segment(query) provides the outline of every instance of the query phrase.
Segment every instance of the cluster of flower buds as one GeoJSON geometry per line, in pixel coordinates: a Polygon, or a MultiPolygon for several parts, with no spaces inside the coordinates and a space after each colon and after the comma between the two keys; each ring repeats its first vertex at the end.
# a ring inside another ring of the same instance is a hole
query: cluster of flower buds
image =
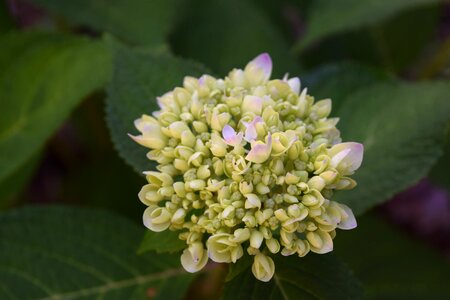
{"type": "Polygon", "coordinates": [[[148,183],[139,193],[140,200],[147,206],[143,218],[145,226],[157,233],[165,230],[180,231],[179,238],[188,244],[181,256],[181,263],[188,272],[197,272],[207,264],[208,258],[219,263],[235,263],[245,252],[254,256],[252,271],[256,278],[262,281],[269,281],[276,270],[271,256],[276,254],[305,256],[308,252],[325,253],[332,251],[336,228],[349,229],[356,227],[354,215],[348,206],[330,200],[334,190],[352,189],[357,184],[349,176],[362,164],[363,146],[357,143],[341,143],[340,134],[336,127],[338,119],[328,117],[331,111],[331,99],[316,101],[301,86],[299,78],[270,80],[273,62],[268,54],[260,54],[243,69],[234,69],[222,80],[205,74],[199,78],[185,77],[182,87],[178,87],[158,98],[160,109],[151,116],[144,115],[134,123],[141,135],[131,137],[138,143],[150,149],[146,157],[158,163],[157,170],[145,172],[148,183]]]}

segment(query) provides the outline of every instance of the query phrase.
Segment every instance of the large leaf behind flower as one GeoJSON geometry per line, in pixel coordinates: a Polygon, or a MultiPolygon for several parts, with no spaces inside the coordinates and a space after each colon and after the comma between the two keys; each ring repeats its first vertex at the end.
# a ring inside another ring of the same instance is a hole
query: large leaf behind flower
{"type": "Polygon", "coordinates": [[[174,14],[177,1],[169,0],[72,0],[68,1],[52,0],[29,0],[32,2],[60,16],[77,25],[83,25],[88,26],[100,32],[105,31],[113,34],[122,40],[136,44],[143,44],[155,46],[164,43],[165,36],[169,31],[174,14]]]}
{"type": "Polygon", "coordinates": [[[258,1],[242,0],[217,0],[213,1],[187,0],[184,8],[180,13],[179,21],[172,37],[172,43],[175,53],[191,58],[203,63],[222,76],[226,74],[234,68],[243,68],[247,62],[263,52],[267,52],[271,55],[274,62],[274,75],[281,77],[287,72],[296,73],[299,69],[299,64],[296,58],[290,51],[288,43],[283,37],[283,33],[279,30],[258,1]]]}
{"type": "Polygon", "coordinates": [[[444,131],[450,120],[450,82],[402,83],[394,82],[375,85],[358,91],[349,95],[336,114],[341,118],[339,128],[345,141],[355,141],[362,142],[365,147],[364,160],[362,166],[353,177],[359,183],[355,190],[338,193],[336,199],[349,205],[358,215],[384,201],[415,183],[425,176],[443,152],[444,131]]]}
{"type": "Polygon", "coordinates": [[[370,26],[387,19],[403,11],[426,5],[442,2],[442,0],[368,0],[364,1],[356,0],[337,0],[333,1],[321,0],[316,0],[313,3],[306,21],[306,33],[296,45],[295,49],[299,51],[330,35],[361,28],[361,27],[370,26]]]}
{"type": "Polygon", "coordinates": [[[338,232],[334,247],[336,254],[348,264],[363,284],[365,292],[364,299],[450,299],[450,263],[427,247],[412,241],[403,234],[394,230],[382,221],[372,216],[365,216],[358,219],[358,228],[345,232],[338,232]]]}
{"type": "Polygon", "coordinates": [[[354,190],[338,192],[334,199],[349,204],[356,213],[360,214],[385,201],[397,193],[412,185],[425,176],[442,153],[444,135],[445,129],[450,120],[450,83],[444,82],[404,83],[371,68],[346,63],[342,64],[325,66],[309,74],[304,81],[313,96],[318,95],[317,99],[329,97],[333,100],[333,116],[340,117],[337,128],[341,130],[343,141],[356,141],[364,143],[365,149],[363,164],[354,176],[358,184],[354,190]]]}
{"type": "Polygon", "coordinates": [[[84,38],[73,37],[60,34],[38,33],[29,32],[27,33],[12,33],[4,35],[0,40],[2,47],[0,51],[0,104],[2,115],[0,122],[0,180],[4,179],[23,166],[43,145],[46,140],[61,124],[75,106],[86,96],[96,89],[102,87],[106,82],[110,73],[110,56],[103,43],[84,38]]]}
{"type": "Polygon", "coordinates": [[[159,108],[155,99],[178,86],[182,86],[183,78],[188,75],[199,76],[207,72],[205,68],[195,63],[170,56],[169,54],[135,51],[111,41],[111,47],[113,51],[113,76],[108,88],[108,96],[106,104],[107,110],[107,121],[114,144],[121,157],[139,173],[151,169],[152,165],[145,155],[150,150],[142,147],[130,139],[127,134],[139,134],[134,125],[134,120],[145,114],[150,115],[159,108]]]}
{"type": "Polygon", "coordinates": [[[27,207],[0,214],[0,299],[147,299],[146,295],[156,295],[153,299],[181,299],[193,276],[187,273],[181,268],[178,256],[163,254],[155,255],[154,253],[138,256],[136,251],[141,235],[140,227],[118,215],[108,212],[65,207],[27,207]]]}
{"type": "Polygon", "coordinates": [[[302,259],[296,256],[282,257],[279,253],[274,257],[275,267],[275,275],[268,284],[255,279],[249,266],[246,268],[237,265],[242,264],[250,265],[252,260],[248,258],[242,258],[243,261],[238,261],[236,268],[239,271],[233,271],[229,277],[230,281],[226,283],[224,291],[224,300],[233,299],[241,300],[252,299],[282,299],[286,300],[303,299],[361,299],[361,286],[350,270],[332,254],[320,255],[310,253],[302,259]]]}

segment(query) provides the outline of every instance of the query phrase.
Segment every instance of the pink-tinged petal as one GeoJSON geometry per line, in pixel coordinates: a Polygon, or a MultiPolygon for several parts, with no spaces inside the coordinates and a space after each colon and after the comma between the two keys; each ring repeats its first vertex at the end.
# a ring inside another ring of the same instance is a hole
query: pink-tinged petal
{"type": "Polygon", "coordinates": [[[262,53],[251,61],[249,64],[254,64],[255,66],[263,71],[265,76],[268,78],[266,79],[270,78],[272,71],[272,61],[270,55],[267,53],[262,53]]]}
{"type": "Polygon", "coordinates": [[[244,138],[247,142],[250,142],[256,139],[258,135],[257,133],[256,124],[259,123],[264,122],[262,118],[258,116],[256,116],[253,121],[249,123],[247,122],[243,122],[243,123],[246,128],[244,138]]]}
{"type": "Polygon", "coordinates": [[[206,82],[206,75],[202,75],[199,79],[198,82],[200,86],[204,86],[206,82]]]}
{"type": "Polygon", "coordinates": [[[249,85],[254,86],[259,85],[263,83],[268,81],[271,75],[272,69],[272,61],[268,53],[263,53],[248,63],[244,70],[245,76],[249,85]]]}
{"type": "Polygon", "coordinates": [[[222,131],[222,133],[224,140],[228,145],[235,146],[239,145],[242,141],[243,135],[243,133],[236,133],[236,132],[231,126],[227,125],[225,125],[222,131]]]}
{"type": "Polygon", "coordinates": [[[361,165],[363,159],[364,147],[362,144],[353,142],[348,142],[346,143],[341,143],[334,146],[329,150],[329,155],[332,157],[331,162],[331,166],[335,168],[343,175],[350,175],[354,173],[361,165]]]}
{"type": "Polygon", "coordinates": [[[351,209],[347,206],[343,204],[339,204],[340,208],[344,211],[341,214],[341,220],[339,224],[338,223],[337,228],[345,230],[348,230],[353,229],[357,227],[357,222],[353,213],[351,209]]]}
{"type": "Polygon", "coordinates": [[[254,163],[262,163],[267,160],[270,156],[272,148],[272,138],[270,134],[271,133],[269,133],[266,144],[261,141],[253,141],[251,150],[249,152],[246,157],[246,160],[250,161],[254,163]]]}
{"type": "Polygon", "coordinates": [[[244,97],[241,107],[241,111],[243,114],[248,112],[252,112],[256,115],[260,115],[262,111],[263,103],[263,99],[259,98],[261,97],[250,95],[248,95],[244,97]]]}

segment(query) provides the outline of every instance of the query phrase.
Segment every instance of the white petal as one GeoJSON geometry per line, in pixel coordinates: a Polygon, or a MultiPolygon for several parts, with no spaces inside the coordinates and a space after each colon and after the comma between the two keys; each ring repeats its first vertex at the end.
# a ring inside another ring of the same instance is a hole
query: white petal
{"type": "Polygon", "coordinates": [[[295,78],[292,78],[287,81],[288,83],[288,84],[294,93],[299,94],[300,90],[300,87],[301,83],[299,78],[297,77],[293,77],[295,78]]]}
{"type": "Polygon", "coordinates": [[[341,216],[341,221],[338,225],[337,227],[340,229],[347,230],[353,229],[357,227],[357,222],[353,213],[351,209],[347,206],[339,203],[340,208],[343,209],[346,215],[347,216],[341,216]]]}

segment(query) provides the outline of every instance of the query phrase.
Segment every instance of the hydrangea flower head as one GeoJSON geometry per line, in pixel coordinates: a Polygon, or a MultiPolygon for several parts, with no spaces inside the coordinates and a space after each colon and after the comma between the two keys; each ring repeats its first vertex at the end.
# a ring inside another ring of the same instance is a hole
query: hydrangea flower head
{"type": "Polygon", "coordinates": [[[203,268],[210,259],[219,263],[235,263],[246,253],[254,256],[252,271],[256,278],[262,281],[269,281],[276,270],[272,255],[296,255],[303,257],[311,251],[320,254],[332,251],[337,228],[346,230],[355,228],[357,224],[351,209],[347,206],[331,200],[334,191],[352,189],[357,184],[349,177],[362,165],[363,145],[351,142],[342,143],[336,126],[338,118],[328,118],[331,111],[331,99],[316,101],[301,86],[299,78],[270,79],[272,68],[271,57],[265,53],[250,61],[244,69],[234,69],[222,80],[205,74],[199,78],[185,77],[182,87],[178,87],[158,98],[160,109],[151,116],[144,115],[134,122],[141,134],[132,138],[138,143],[150,149],[147,158],[158,163],[157,170],[145,172],[148,183],[140,191],[139,198],[147,206],[143,218],[145,226],[155,232],[167,230],[178,231],[180,239],[186,242],[186,247],[181,256],[181,263],[188,272],[196,272],[203,268]]]}

